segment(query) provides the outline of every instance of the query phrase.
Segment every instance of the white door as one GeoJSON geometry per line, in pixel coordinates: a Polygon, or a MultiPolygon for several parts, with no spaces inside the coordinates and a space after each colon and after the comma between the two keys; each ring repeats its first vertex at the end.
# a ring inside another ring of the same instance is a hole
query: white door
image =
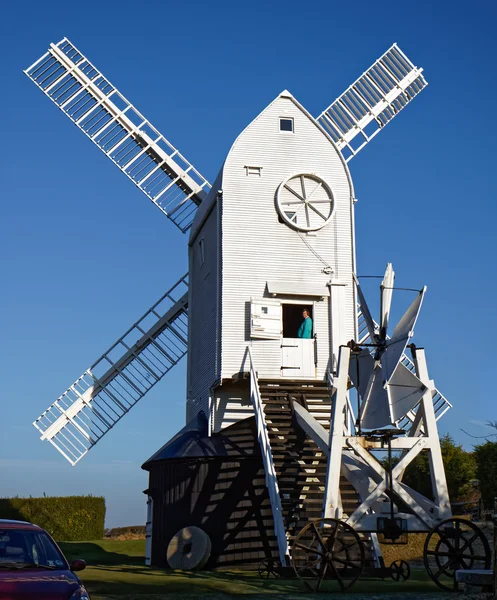
{"type": "Polygon", "coordinates": [[[282,352],[282,364],[281,368],[282,376],[295,379],[306,378],[315,378],[315,366],[314,355],[315,351],[314,344],[314,339],[288,338],[282,338],[281,346],[282,352]]]}

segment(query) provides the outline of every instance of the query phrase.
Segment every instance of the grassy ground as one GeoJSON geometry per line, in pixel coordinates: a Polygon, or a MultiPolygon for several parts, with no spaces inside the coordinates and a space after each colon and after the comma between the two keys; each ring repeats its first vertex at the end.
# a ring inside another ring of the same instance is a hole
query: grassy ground
{"type": "MultiPolygon", "coordinates": [[[[225,600],[242,595],[247,600],[271,596],[271,600],[281,598],[302,600],[309,598],[316,600],[327,597],[326,592],[339,591],[334,582],[327,583],[320,594],[309,595],[298,580],[262,580],[255,572],[191,572],[169,571],[144,566],[145,540],[122,541],[112,540],[85,542],[67,542],[59,544],[69,561],[78,558],[86,559],[88,568],[79,575],[95,600],[110,600],[116,598],[123,600],[161,600],[200,599],[207,596],[211,600],[225,600]]],[[[437,593],[438,588],[429,580],[423,570],[414,569],[409,582],[397,583],[390,580],[362,579],[353,587],[350,595],[334,594],[334,598],[366,598],[370,600],[386,596],[391,600],[402,597],[420,600],[424,598],[441,598],[446,595],[437,593]]]]}

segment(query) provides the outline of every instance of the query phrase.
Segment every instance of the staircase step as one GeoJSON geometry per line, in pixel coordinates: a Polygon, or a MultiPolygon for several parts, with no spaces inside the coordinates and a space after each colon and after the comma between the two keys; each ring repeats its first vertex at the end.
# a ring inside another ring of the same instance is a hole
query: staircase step
{"type": "MultiPolygon", "coordinates": [[[[297,403],[305,407],[314,418],[327,430],[330,426],[332,405],[327,384],[323,382],[311,382],[297,379],[281,381],[262,380],[258,382],[270,441],[274,465],[276,472],[285,525],[290,544],[309,521],[320,518],[322,514],[327,467],[327,458],[313,440],[309,439],[296,423],[292,404],[297,403]]],[[[353,487],[345,478],[340,477],[340,489],[344,513],[351,515],[359,504],[357,494],[353,487]]],[[[370,537],[366,534],[364,538],[366,565],[374,566],[370,537]]]]}

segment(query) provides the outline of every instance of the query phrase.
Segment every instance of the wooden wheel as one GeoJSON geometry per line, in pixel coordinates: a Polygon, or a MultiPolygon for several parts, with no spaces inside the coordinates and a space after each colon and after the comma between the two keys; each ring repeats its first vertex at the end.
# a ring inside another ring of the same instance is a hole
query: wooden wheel
{"type": "Polygon", "coordinates": [[[334,208],[334,199],[332,190],[326,182],[315,174],[301,173],[289,177],[282,182],[277,190],[276,199],[277,209],[283,221],[295,229],[303,231],[315,231],[320,229],[331,220],[334,208]]]}
{"type": "Polygon", "coordinates": [[[277,569],[276,562],[272,559],[264,559],[259,563],[258,572],[260,577],[264,579],[275,578],[279,578],[280,575],[277,569]]]}
{"type": "Polygon", "coordinates": [[[427,536],[424,547],[424,563],[427,571],[432,580],[440,587],[445,590],[454,591],[458,589],[458,583],[455,577],[455,571],[462,569],[489,569],[491,561],[491,552],[489,544],[483,532],[474,524],[469,521],[459,518],[450,518],[438,524],[427,536]]]}
{"type": "Polygon", "coordinates": [[[410,566],[406,561],[402,560],[397,560],[392,562],[390,566],[390,575],[393,581],[405,581],[409,578],[410,574],[410,566]]]}
{"type": "Polygon", "coordinates": [[[336,580],[342,590],[350,588],[360,576],[363,569],[365,560],[363,543],[352,527],[343,522],[336,519],[317,519],[309,523],[302,529],[293,543],[292,552],[292,564],[297,576],[301,579],[309,590],[318,592],[324,580],[336,580]]]}

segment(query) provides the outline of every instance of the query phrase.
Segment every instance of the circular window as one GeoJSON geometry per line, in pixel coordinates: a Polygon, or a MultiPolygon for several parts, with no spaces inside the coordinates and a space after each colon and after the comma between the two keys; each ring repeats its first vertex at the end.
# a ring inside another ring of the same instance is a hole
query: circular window
{"type": "Polygon", "coordinates": [[[278,213],[284,222],[295,229],[303,231],[313,231],[321,229],[332,217],[334,205],[333,193],[327,183],[319,177],[313,174],[298,174],[285,179],[278,188],[276,196],[276,202],[278,213]]]}

